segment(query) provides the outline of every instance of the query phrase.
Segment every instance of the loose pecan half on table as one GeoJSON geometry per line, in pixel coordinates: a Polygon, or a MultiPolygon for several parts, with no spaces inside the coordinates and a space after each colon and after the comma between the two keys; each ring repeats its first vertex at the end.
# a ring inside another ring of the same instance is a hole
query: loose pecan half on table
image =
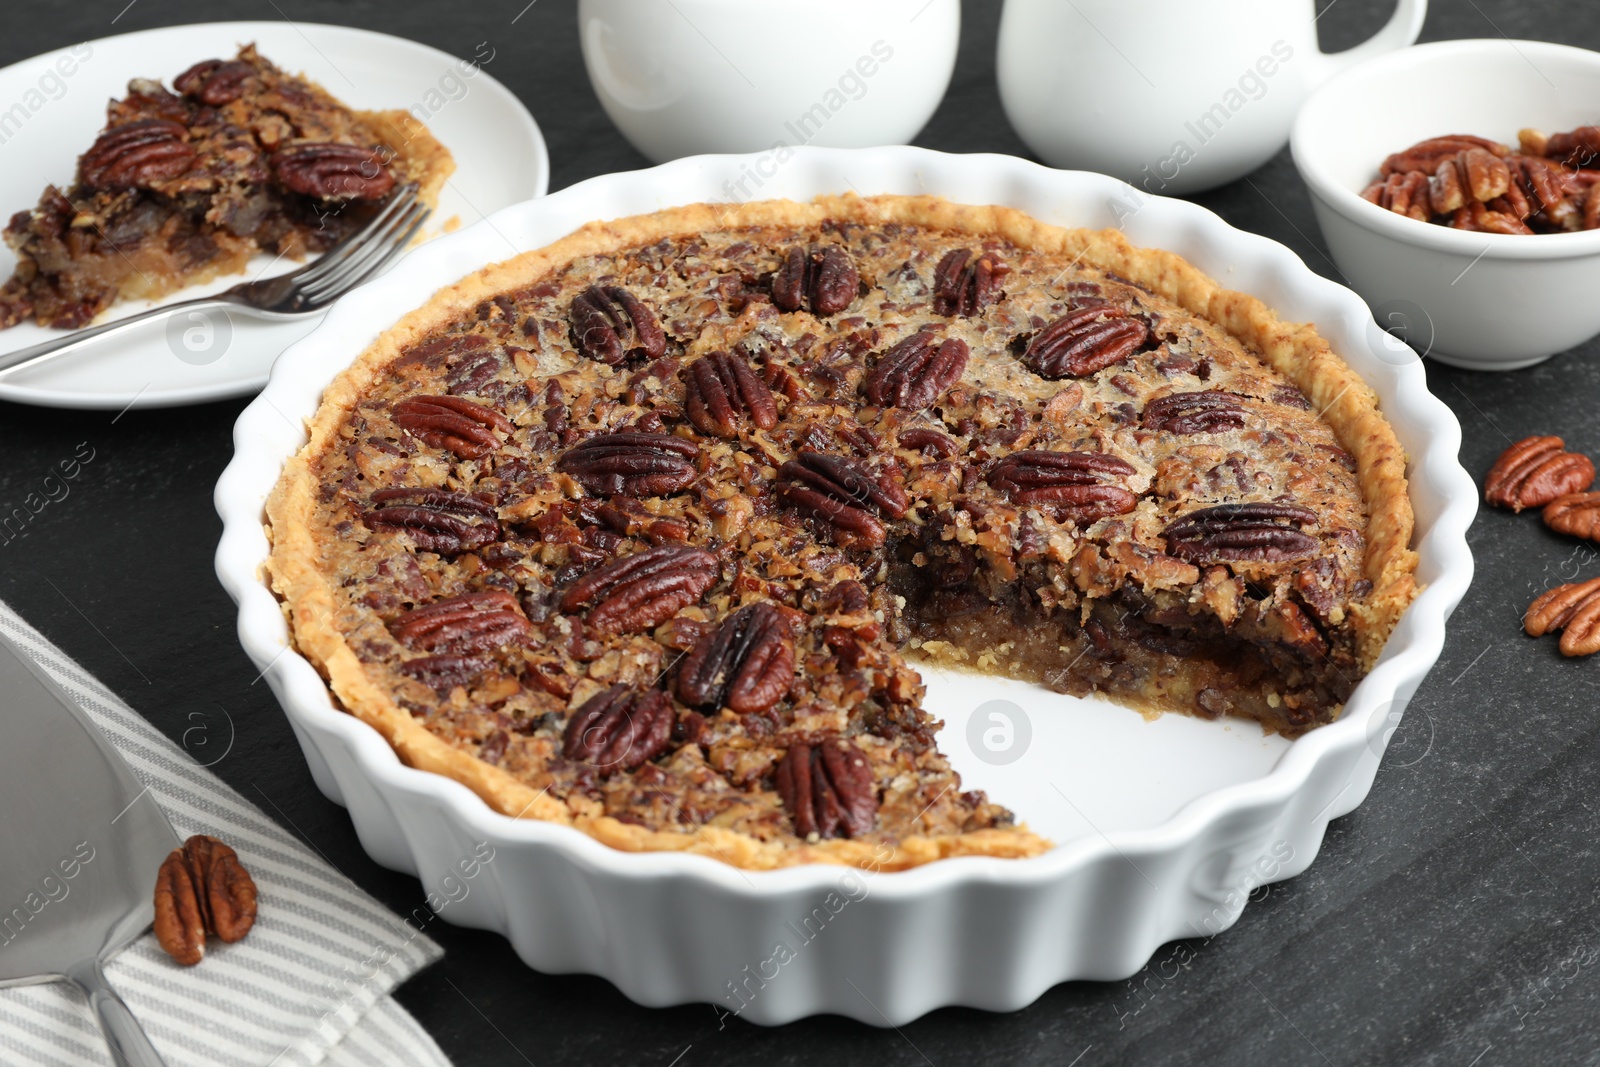
{"type": "Polygon", "coordinates": [[[1600,541],[1600,492],[1578,492],[1559,496],[1545,506],[1542,513],[1543,522],[1549,527],[1559,532],[1582,538],[1600,541]]]}
{"type": "Polygon", "coordinates": [[[1565,495],[1583,492],[1594,482],[1596,472],[1592,461],[1585,455],[1566,451],[1562,438],[1553,436],[1531,436],[1516,442],[1505,450],[1486,476],[1484,488],[1486,501],[1492,505],[1509,508],[1517,513],[1527,508],[1542,507],[1565,495]]]}
{"type": "Polygon", "coordinates": [[[1533,601],[1525,613],[1524,628],[1530,636],[1537,637],[1559,630],[1561,634],[1559,647],[1562,654],[1571,657],[1590,655],[1600,650],[1600,577],[1580,583],[1570,583],[1548,590],[1533,601]]]}
{"type": "Polygon", "coordinates": [[[161,947],[179,964],[192,967],[204,957],[207,935],[214,935],[227,944],[239,941],[251,930],[257,915],[257,888],[232,847],[209,835],[194,835],[167,856],[158,873],[154,896],[154,932],[161,947]]]}

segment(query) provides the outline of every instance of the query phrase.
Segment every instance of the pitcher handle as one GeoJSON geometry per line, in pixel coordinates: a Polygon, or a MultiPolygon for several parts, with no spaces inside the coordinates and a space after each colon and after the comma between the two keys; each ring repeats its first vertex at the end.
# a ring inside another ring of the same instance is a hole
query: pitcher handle
{"type": "Polygon", "coordinates": [[[1399,0],[1396,9],[1387,23],[1381,30],[1362,44],[1338,53],[1318,53],[1319,67],[1315,81],[1319,83],[1347,68],[1365,60],[1415,43],[1423,26],[1428,6],[1427,0],[1399,0]]]}

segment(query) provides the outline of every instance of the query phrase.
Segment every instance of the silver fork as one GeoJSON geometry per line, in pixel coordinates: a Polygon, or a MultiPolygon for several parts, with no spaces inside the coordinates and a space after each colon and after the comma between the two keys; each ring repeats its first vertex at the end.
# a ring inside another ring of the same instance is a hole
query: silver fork
{"type": "Polygon", "coordinates": [[[363,228],[310,264],[288,273],[238,285],[217,294],[166,305],[8,353],[0,354],[0,376],[37,364],[141,324],[185,312],[218,308],[235,309],[265,319],[287,319],[321,311],[384,268],[404,250],[431,210],[417,199],[418,186],[413,182],[398,189],[380,212],[363,228]]]}

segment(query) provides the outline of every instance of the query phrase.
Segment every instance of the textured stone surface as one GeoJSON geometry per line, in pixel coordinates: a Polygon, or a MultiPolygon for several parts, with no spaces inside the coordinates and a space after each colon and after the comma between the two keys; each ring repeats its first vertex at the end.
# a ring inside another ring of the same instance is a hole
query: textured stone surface
{"type": "MultiPolygon", "coordinates": [[[[523,966],[500,936],[428,922],[449,955],[403,988],[401,998],[460,1065],[629,1063],[1094,1064],[1562,1064],[1594,1061],[1600,1012],[1599,850],[1593,840],[1600,795],[1600,663],[1562,660],[1553,641],[1522,636],[1521,611],[1547,585],[1600,575],[1598,552],[1543,528],[1536,515],[1486,511],[1471,531],[1478,578],[1451,624],[1444,655],[1412,704],[1365,804],[1331,827],[1315,865],[1298,879],[1261,889],[1234,929],[1214,940],[1166,944],[1133,982],[1065,984],[1013,1016],[945,1009],[895,1032],[828,1017],[763,1031],[699,1005],[657,1011],[634,1006],[599,978],[542,976],[523,966]]],[[[241,402],[165,412],[57,413],[0,404],[0,514],[9,514],[85,441],[95,458],[0,551],[0,595],[190,751],[401,914],[423,906],[424,887],[365,858],[344,812],[317,793],[286,722],[235,641],[232,605],[211,574],[218,524],[209,501],[241,402]]],[[[497,51],[488,69],[528,102],[550,142],[554,189],[602,172],[645,165],[606,121],[581,69],[572,3],[520,1],[473,5],[286,0],[281,12],[243,2],[135,4],[108,26],[118,4],[10,12],[0,63],[101,35],[178,22],[274,17],[374,26],[470,57],[484,40],[497,51]]],[[[1561,434],[1572,448],[1599,454],[1600,344],[1592,343],[1529,371],[1489,376],[1429,364],[1430,385],[1463,422],[1465,467],[1479,478],[1509,441],[1534,433],[1561,434]]],[[[968,2],[963,47],[951,92],[918,143],[943,150],[1026,153],[1003,119],[992,75],[997,2],[968,2]]],[[[1233,223],[1286,243],[1316,271],[1337,279],[1286,151],[1246,179],[1198,199],[1233,223]]],[[[1483,0],[1434,6],[1424,36],[1541,38],[1600,48],[1600,9],[1483,0]]],[[[1342,0],[1318,23],[1327,47],[1345,47],[1377,28],[1391,6],[1374,0],[1342,0]]],[[[173,56],[171,74],[200,57],[173,56]]]]}

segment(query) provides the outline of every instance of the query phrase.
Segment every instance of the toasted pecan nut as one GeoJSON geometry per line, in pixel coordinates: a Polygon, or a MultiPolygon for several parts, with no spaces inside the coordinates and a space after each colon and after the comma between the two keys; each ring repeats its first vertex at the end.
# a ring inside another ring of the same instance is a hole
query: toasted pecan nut
{"type": "Polygon", "coordinates": [[[686,523],[679,519],[657,517],[630,498],[622,497],[594,507],[594,517],[607,528],[626,537],[641,537],[657,544],[664,541],[683,542],[688,540],[690,532],[686,523]]]}
{"type": "Polygon", "coordinates": [[[958,337],[941,341],[926,331],[919,331],[900,341],[885,352],[863,382],[862,391],[868,402],[883,407],[897,407],[912,411],[922,410],[932,404],[961,377],[969,359],[969,346],[958,337]]]}
{"type": "MultiPolygon", "coordinates": [[[[505,362],[500,352],[490,347],[484,346],[468,351],[456,360],[446,378],[449,395],[477,393],[494,380],[505,366],[505,362]]],[[[508,353],[522,350],[512,347],[507,348],[508,353]]]]}
{"type": "MultiPolygon", "coordinates": [[[[1569,231],[1582,228],[1582,204],[1585,190],[1570,188],[1560,165],[1536,156],[1516,155],[1507,161],[1513,177],[1512,192],[1520,191],[1529,209],[1518,216],[1525,219],[1532,214],[1550,226],[1569,231]]],[[[1507,200],[1515,200],[1508,192],[1507,200]]]]}
{"type": "Polygon", "coordinates": [[[554,466],[556,470],[570,474],[590,493],[603,496],[664,496],[686,488],[698,474],[696,460],[700,448],[695,442],[669,434],[625,431],[594,436],[581,442],[561,455],[554,466]]]}
{"type": "Polygon", "coordinates": [[[676,689],[679,699],[693,707],[715,710],[725,706],[740,714],[768,711],[787,694],[794,680],[795,659],[793,629],[787,617],[776,606],[764,601],[746,605],[728,616],[715,630],[701,637],[682,661],[677,677],[676,689]]]}
{"type": "Polygon", "coordinates": [[[1421,221],[1428,221],[1430,217],[1430,178],[1421,172],[1397,172],[1370,184],[1361,194],[1363,198],[1388,210],[1421,221]]]}
{"type": "Polygon", "coordinates": [[[860,282],[858,269],[849,253],[837,245],[818,245],[807,249],[796,246],[787,250],[773,276],[771,291],[773,303],[782,310],[791,312],[806,309],[819,316],[833,315],[846,309],[858,294],[860,282]]]}
{"type": "Polygon", "coordinates": [[[1548,590],[1533,601],[1525,613],[1524,626],[1529,636],[1538,637],[1559,629],[1563,632],[1558,647],[1565,656],[1584,656],[1600,651],[1600,577],[1580,583],[1570,583],[1548,590]]]}
{"type": "Polygon", "coordinates": [[[195,64],[174,79],[173,84],[178,92],[208,106],[219,107],[238,99],[244,95],[245,81],[255,73],[255,68],[248,63],[237,60],[224,61],[213,59],[195,64]]]}
{"type": "Polygon", "coordinates": [[[1544,507],[1542,517],[1545,524],[1552,529],[1573,536],[1600,541],[1600,492],[1579,492],[1559,496],[1544,507]]]}
{"type": "Polygon", "coordinates": [[[1308,508],[1293,504],[1262,502],[1215,505],[1188,513],[1172,523],[1163,531],[1169,555],[1201,565],[1232,561],[1276,563],[1309,557],[1317,552],[1318,541],[1298,528],[1316,522],[1316,514],[1308,508]]]}
{"type": "Polygon", "coordinates": [[[1430,175],[1435,173],[1440,162],[1463,151],[1477,149],[1502,157],[1509,154],[1509,148],[1503,144],[1472,135],[1457,134],[1426,139],[1400,152],[1392,154],[1384,160],[1380,168],[1380,174],[1385,177],[1397,173],[1420,172],[1430,175]]]}
{"type": "Polygon", "coordinates": [[[561,601],[562,610],[572,612],[588,608],[587,621],[599,631],[614,633],[636,633],[660,625],[683,608],[698,601],[717,580],[720,568],[716,557],[708,550],[663,544],[615,559],[584,575],[566,590],[561,601]]]}
{"type": "Polygon", "coordinates": [[[1134,493],[1111,480],[1132,476],[1136,469],[1124,460],[1107,454],[1076,451],[1023,450],[1006,456],[992,467],[986,477],[987,483],[1005,493],[1018,506],[1046,506],[1081,524],[1132,511],[1138,501],[1134,493]]]}
{"type": "Polygon", "coordinates": [[[1592,594],[1573,610],[1564,623],[1558,647],[1562,654],[1569,657],[1577,657],[1591,655],[1600,650],[1600,595],[1592,594]]]}
{"type": "Polygon", "coordinates": [[[387,195],[395,186],[395,178],[385,164],[384,153],[377,149],[335,142],[303,142],[280,147],[270,158],[270,165],[279,182],[293,192],[323,200],[375,200],[387,195]]]}
{"type": "Polygon", "coordinates": [[[1511,186],[1511,171],[1504,159],[1482,148],[1470,148],[1440,161],[1429,184],[1428,199],[1434,213],[1449,214],[1474,201],[1483,203],[1504,195],[1511,186]]]}
{"type": "Polygon", "coordinates": [[[724,351],[714,351],[691,364],[686,370],[685,413],[691,423],[702,433],[722,438],[736,438],[742,426],[749,425],[762,430],[774,428],[779,418],[771,389],[751,369],[744,359],[724,351]]]}
{"type": "Polygon", "coordinates": [[[184,848],[171,852],[158,871],[154,900],[154,932],[160,946],[178,963],[185,966],[194,966],[203,958],[207,933],[203,909],[205,893],[202,882],[198,887],[186,861],[184,848]]]}
{"type": "Polygon", "coordinates": [[[441,599],[405,612],[388,627],[394,637],[408,648],[440,653],[473,654],[526,642],[532,633],[532,627],[512,594],[500,591],[480,591],[441,599]]]}
{"type": "Polygon", "coordinates": [[[980,315],[986,307],[993,303],[1000,291],[1000,282],[1011,270],[993,251],[984,251],[974,258],[967,248],[956,248],[944,254],[935,268],[933,292],[933,308],[939,314],[964,317],[980,315]]]}
{"type": "Polygon", "coordinates": [[[1485,499],[1489,504],[1509,508],[1516,512],[1529,508],[1546,506],[1558,497],[1588,490],[1595,478],[1595,467],[1587,456],[1566,451],[1562,438],[1553,436],[1532,436],[1521,440],[1506,449],[1485,477],[1485,499]]]}
{"type": "Polygon", "coordinates": [[[463,398],[450,396],[417,396],[398,401],[391,409],[394,422],[430,446],[447,449],[463,459],[478,459],[499,447],[500,443],[493,430],[510,435],[515,429],[514,424],[499,412],[463,398]]]}
{"type": "Polygon", "coordinates": [[[401,530],[409,534],[420,549],[447,555],[475,550],[498,540],[501,532],[495,506],[489,501],[460,492],[426,487],[397,487],[374,492],[371,497],[371,508],[362,514],[363,521],[371,528],[401,530]]]}
{"type": "Polygon", "coordinates": [[[417,657],[404,661],[397,668],[400,672],[429,686],[442,696],[448,695],[455,686],[469,684],[495,665],[487,657],[449,653],[417,657]]]}
{"type": "Polygon", "coordinates": [[[227,944],[239,941],[251,930],[257,914],[257,888],[233,849],[213,836],[195,834],[167,856],[158,872],[154,895],[154,932],[161,947],[178,963],[190,967],[203,959],[207,935],[214,935],[227,944]]]}
{"type": "Polygon", "coordinates": [[[162,119],[143,119],[113,127],[100,135],[80,161],[80,179],[88,188],[112,190],[148,187],[154,183],[175,178],[187,171],[196,159],[196,153],[188,141],[188,130],[179,122],[162,119]]]}
{"type": "Polygon", "coordinates": [[[1504,196],[1493,198],[1485,203],[1485,207],[1520,222],[1524,222],[1535,212],[1535,208],[1521,187],[1514,181],[1504,196]]]}
{"type": "MultiPolygon", "coordinates": [[[[1442,214],[1452,214],[1474,199],[1463,188],[1456,157],[1450,157],[1441,161],[1435,173],[1425,180],[1425,201],[1422,213],[1416,216],[1425,220],[1433,213],[1442,214]]],[[[1392,175],[1385,181],[1385,188],[1396,182],[1404,183],[1407,179],[1415,177],[1416,172],[1392,175]]]]}
{"type": "Polygon", "coordinates": [[[949,459],[959,453],[960,447],[956,441],[946,434],[930,427],[913,427],[900,433],[897,444],[900,448],[917,451],[942,459],[949,459]]]}
{"type": "Polygon", "coordinates": [[[1220,432],[1244,427],[1246,410],[1236,394],[1220,390],[1208,390],[1196,392],[1176,392],[1150,400],[1141,414],[1141,425],[1145,428],[1183,435],[1220,432]]]}
{"type": "Polygon", "coordinates": [[[1581,168],[1590,166],[1600,159],[1600,126],[1586,125],[1564,132],[1554,134],[1549,136],[1540,154],[1556,160],[1570,167],[1581,168]]]}
{"type": "Polygon", "coordinates": [[[1143,322],[1122,309],[1108,305],[1092,305],[1071,312],[1046,326],[1030,340],[1021,358],[1023,363],[1043,378],[1085,377],[1128,358],[1148,340],[1149,330],[1143,322]]]}
{"type": "Polygon", "coordinates": [[[562,755],[592,765],[602,777],[614,772],[634,770],[670,748],[676,713],[671,697],[660,689],[641,690],[619,683],[588,699],[569,719],[564,733],[562,755]]]}
{"type": "Polygon", "coordinates": [[[1579,583],[1568,583],[1550,589],[1541,594],[1529,605],[1524,618],[1524,627],[1529,636],[1538,637],[1563,628],[1580,606],[1600,593],[1600,577],[1579,583]]]}
{"type": "Polygon", "coordinates": [[[871,769],[865,757],[852,742],[839,738],[829,738],[817,746],[799,742],[791,746],[779,762],[776,771],[776,789],[791,818],[795,834],[804,839],[822,839],[839,836],[856,837],[871,832],[879,804],[871,769]]]}
{"type": "Polygon", "coordinates": [[[1535,232],[1511,212],[1496,210],[1488,204],[1473,202],[1455,211],[1450,217],[1448,225],[1454,228],[1476,232],[1529,235],[1535,232]]]}
{"type": "Polygon", "coordinates": [[[830,525],[836,542],[842,547],[878,547],[886,539],[886,530],[875,515],[885,514],[893,518],[903,517],[909,505],[909,499],[900,483],[888,474],[876,476],[864,462],[846,456],[818,453],[802,453],[799,457],[784,463],[780,469],[779,495],[789,504],[818,517],[830,525]]]}
{"type": "MultiPolygon", "coordinates": [[[[1526,221],[1534,212],[1533,205],[1519,186],[1513,183],[1505,194],[1490,199],[1482,204],[1491,219],[1497,215],[1503,219],[1495,221],[1506,227],[1506,232],[1533,233],[1538,232],[1526,225],[1526,221]]],[[[1475,216],[1473,222],[1479,223],[1475,216]]]]}
{"type": "Polygon", "coordinates": [[[389,366],[389,371],[397,377],[403,376],[402,372],[412,368],[448,368],[456,366],[460,361],[491,348],[492,344],[487,337],[477,334],[451,334],[446,336],[433,338],[403,349],[400,354],[389,366]]]}
{"type": "Polygon", "coordinates": [[[666,338],[655,312],[648,304],[623,287],[611,285],[592,285],[573,298],[569,310],[570,333],[574,345],[582,356],[609,365],[619,364],[630,358],[660,359],[666,352],[666,338]]]}
{"type": "Polygon", "coordinates": [[[208,59],[194,64],[173,78],[173,87],[178,93],[188,96],[197,96],[208,76],[222,65],[223,61],[219,59],[208,59]]]}

